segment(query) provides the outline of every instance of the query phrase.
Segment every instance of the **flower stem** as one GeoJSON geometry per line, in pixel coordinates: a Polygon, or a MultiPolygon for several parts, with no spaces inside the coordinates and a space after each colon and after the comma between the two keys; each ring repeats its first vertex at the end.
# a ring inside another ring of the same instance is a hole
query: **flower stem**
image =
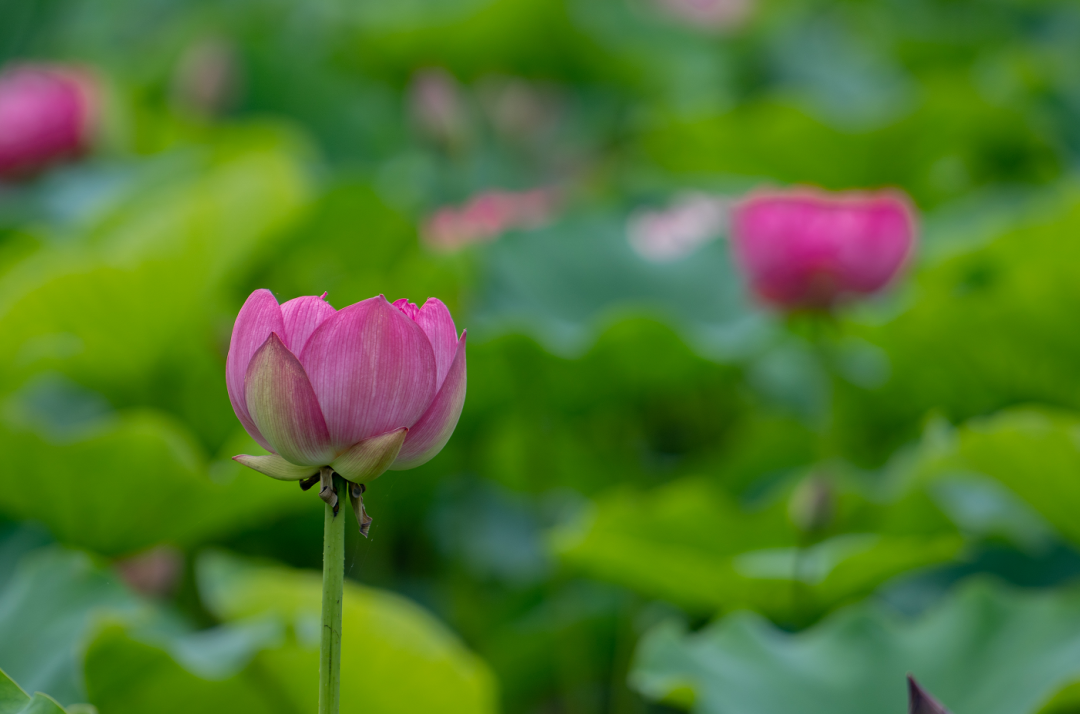
{"type": "MultiPolygon", "coordinates": [[[[319,714],[338,714],[340,698],[340,660],[344,568],[344,509],[339,507],[336,516],[334,507],[326,503],[324,519],[323,585],[320,661],[319,714]]],[[[342,501],[347,498],[348,490],[344,481],[339,475],[333,474],[334,487],[342,501]]]]}

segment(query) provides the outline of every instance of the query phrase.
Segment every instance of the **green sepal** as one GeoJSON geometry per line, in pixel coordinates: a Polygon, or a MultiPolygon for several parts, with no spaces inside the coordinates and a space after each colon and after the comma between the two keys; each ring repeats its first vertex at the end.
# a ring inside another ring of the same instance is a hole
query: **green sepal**
{"type": "Polygon", "coordinates": [[[319,472],[319,467],[311,466],[301,466],[294,464],[275,454],[265,455],[242,455],[232,457],[235,461],[272,478],[285,481],[298,481],[309,477],[319,472]]]}

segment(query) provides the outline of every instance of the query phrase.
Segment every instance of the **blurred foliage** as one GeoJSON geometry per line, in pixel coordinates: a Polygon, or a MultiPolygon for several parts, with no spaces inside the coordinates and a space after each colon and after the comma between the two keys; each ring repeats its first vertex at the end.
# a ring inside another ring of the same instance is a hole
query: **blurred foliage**
{"type": "Polygon", "coordinates": [[[370,542],[349,531],[345,611],[343,705],[351,710],[658,714],[672,707],[757,714],[903,710],[903,676],[909,669],[956,714],[1080,713],[1074,580],[1080,575],[1080,351],[1075,324],[1080,129],[1080,9],[1065,0],[755,0],[725,25],[679,15],[679,0],[466,0],[340,1],[27,0],[0,4],[0,61],[72,61],[91,65],[106,87],[98,147],[86,158],[0,190],[0,669],[0,713],[50,705],[39,690],[74,712],[149,712],[314,711],[321,505],[313,495],[239,467],[228,457],[255,449],[230,409],[222,375],[232,320],[250,290],[267,286],[283,299],[326,291],[335,307],[373,296],[444,299],[469,335],[470,389],[459,427],[444,452],[420,469],[381,477],[365,496],[374,523],[370,542]],[[627,238],[634,217],[698,190],[725,204],[758,184],[815,184],[831,189],[902,188],[920,208],[921,251],[894,291],[827,317],[771,315],[748,297],[720,229],[664,263],[645,258],[627,238]],[[432,249],[423,226],[434,211],[494,191],[550,190],[558,207],[546,219],[451,253],[432,249]]]}
{"type": "Polygon", "coordinates": [[[649,632],[642,644],[632,677],[634,684],[654,696],[691,703],[695,712],[776,711],[793,708],[850,713],[870,711],[903,712],[904,675],[911,673],[951,710],[989,712],[1038,711],[1058,689],[1078,678],[1076,652],[1078,602],[1074,588],[1043,595],[1012,593],[981,581],[967,586],[915,622],[862,604],[835,616],[811,632],[793,636],[777,632],[767,622],[748,614],[736,615],[691,635],[669,622],[649,632]]]}

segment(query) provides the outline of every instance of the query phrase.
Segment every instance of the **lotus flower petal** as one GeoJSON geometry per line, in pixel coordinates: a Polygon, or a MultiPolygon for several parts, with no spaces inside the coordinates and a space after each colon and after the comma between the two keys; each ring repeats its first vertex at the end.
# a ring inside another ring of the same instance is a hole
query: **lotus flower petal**
{"type": "Polygon", "coordinates": [[[299,297],[284,303],[280,307],[284,324],[284,332],[281,336],[286,347],[295,354],[299,355],[307,341],[316,328],[337,312],[330,304],[325,301],[325,292],[322,297],[310,296],[299,297]]]}
{"type": "Polygon", "coordinates": [[[437,369],[433,350],[427,337],[417,324],[387,302],[382,295],[345,307],[317,328],[302,351],[300,360],[306,370],[322,409],[334,448],[340,452],[367,438],[400,428],[412,426],[427,410],[436,394],[437,369]]]}
{"type": "Polygon", "coordinates": [[[423,464],[438,454],[448,441],[456,426],[462,410],[466,392],[466,334],[464,330],[458,343],[455,356],[442,387],[431,406],[411,429],[394,463],[390,468],[394,470],[404,470],[423,464]]]}
{"type": "Polygon", "coordinates": [[[299,481],[319,473],[318,467],[296,465],[287,461],[279,456],[273,455],[234,455],[233,460],[261,473],[276,479],[286,481],[299,481]]]}
{"type": "Polygon", "coordinates": [[[409,430],[405,427],[361,441],[335,459],[330,466],[346,480],[356,483],[365,483],[374,479],[386,471],[396,458],[407,435],[409,430]]]}
{"type": "Polygon", "coordinates": [[[437,371],[437,389],[441,389],[444,381],[458,350],[458,337],[455,325],[449,310],[443,302],[436,298],[429,298],[420,309],[414,319],[428,337],[434,352],[437,371]]]}
{"type": "Polygon", "coordinates": [[[284,334],[284,325],[278,301],[269,290],[260,289],[253,292],[244,303],[234,324],[226,366],[226,380],[229,397],[237,417],[250,435],[262,446],[268,450],[273,450],[252,420],[246,404],[244,383],[248,366],[254,354],[266,341],[272,332],[284,334]]]}
{"type": "Polygon", "coordinates": [[[284,459],[295,464],[320,466],[326,464],[333,456],[326,424],[314,392],[300,361],[283,344],[277,333],[272,333],[265,343],[254,355],[249,365],[245,382],[246,403],[253,421],[264,436],[284,459]]]}

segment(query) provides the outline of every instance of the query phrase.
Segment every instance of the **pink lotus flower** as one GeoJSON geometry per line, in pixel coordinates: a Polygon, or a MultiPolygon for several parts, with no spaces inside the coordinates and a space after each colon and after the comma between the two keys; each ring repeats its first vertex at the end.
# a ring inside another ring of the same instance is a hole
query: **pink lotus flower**
{"type": "Polygon", "coordinates": [[[493,241],[505,232],[514,229],[528,229],[540,227],[551,219],[556,210],[557,196],[553,190],[540,188],[521,192],[501,191],[486,191],[476,195],[460,208],[446,207],[439,209],[425,224],[422,234],[426,243],[436,250],[450,252],[472,244],[493,241]]]}
{"type": "Polygon", "coordinates": [[[812,189],[797,189],[789,191],[765,191],[752,194],[734,207],[732,223],[732,242],[735,258],[749,279],[752,289],[763,301],[781,308],[828,308],[846,299],[875,293],[890,283],[907,261],[914,247],[916,232],[914,213],[907,198],[896,192],[831,194],[812,189]]]}
{"type": "Polygon", "coordinates": [[[720,236],[726,228],[730,204],[728,199],[699,192],[687,192],[678,196],[671,206],[665,209],[637,211],[630,218],[627,229],[627,236],[631,246],[638,254],[650,262],[659,263],[672,262],[689,256],[704,244],[720,236]]]}
{"type": "Polygon", "coordinates": [[[54,163],[82,154],[89,146],[97,119],[97,88],[88,73],[79,69],[47,64],[24,64],[9,68],[0,73],[0,178],[13,178],[29,175],[54,163]]]}
{"type": "Polygon", "coordinates": [[[465,332],[459,338],[450,312],[442,302],[432,297],[420,308],[402,298],[392,305],[382,295],[336,310],[321,297],[303,296],[280,305],[271,292],[263,289],[253,292],[242,307],[234,325],[227,362],[227,388],[234,411],[249,434],[272,455],[233,457],[240,463],[280,480],[304,480],[329,467],[355,485],[370,481],[388,469],[402,470],[421,465],[436,455],[448,441],[460,416],[466,392],[465,332]]]}
{"type": "Polygon", "coordinates": [[[717,32],[735,28],[743,24],[748,20],[754,9],[754,0],[654,0],[659,7],[674,20],[686,26],[707,32],[717,32]]]}

